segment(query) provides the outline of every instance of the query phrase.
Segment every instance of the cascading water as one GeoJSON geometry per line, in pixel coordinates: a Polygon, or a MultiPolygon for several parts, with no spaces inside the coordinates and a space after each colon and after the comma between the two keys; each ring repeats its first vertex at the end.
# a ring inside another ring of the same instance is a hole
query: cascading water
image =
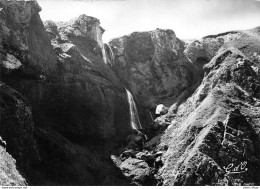
{"type": "MultiPolygon", "coordinates": [[[[137,130],[142,129],[142,126],[140,122],[138,113],[136,105],[132,95],[131,92],[130,92],[125,88],[127,95],[128,102],[129,106],[130,124],[132,128],[140,133],[142,133],[141,132],[137,130]]],[[[115,60],[115,56],[111,47],[109,44],[106,44],[109,50],[109,52],[112,65],[113,64],[115,60]]],[[[146,135],[144,135],[146,139],[147,139],[146,135]]],[[[109,59],[109,58],[110,57],[106,58],[109,59]]]]}
{"type": "Polygon", "coordinates": [[[129,106],[130,122],[132,128],[136,130],[141,129],[142,129],[141,123],[140,122],[138,113],[136,105],[133,98],[132,94],[126,89],[128,102],[129,106]]]}
{"type": "Polygon", "coordinates": [[[110,53],[110,55],[112,63],[114,63],[115,56],[110,45],[108,44],[106,45],[108,46],[110,53]]]}

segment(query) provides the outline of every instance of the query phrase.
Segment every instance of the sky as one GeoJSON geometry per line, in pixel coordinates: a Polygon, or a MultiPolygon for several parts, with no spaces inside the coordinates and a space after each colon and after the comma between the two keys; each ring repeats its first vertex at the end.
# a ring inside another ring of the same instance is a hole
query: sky
{"type": "Polygon", "coordinates": [[[172,29],[180,39],[197,39],[207,35],[215,34],[232,30],[249,29],[260,25],[260,0],[37,0],[42,9],[40,13],[42,20],[67,21],[82,14],[95,17],[99,19],[103,28],[105,29],[105,33],[103,35],[103,41],[106,42],[114,38],[129,34],[136,31],[149,31],[157,28],[166,29],[172,29]]]}

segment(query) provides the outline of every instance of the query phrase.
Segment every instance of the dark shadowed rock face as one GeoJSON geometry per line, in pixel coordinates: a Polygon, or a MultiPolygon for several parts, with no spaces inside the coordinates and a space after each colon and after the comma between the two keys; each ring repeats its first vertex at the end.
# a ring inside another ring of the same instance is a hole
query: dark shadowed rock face
{"type": "Polygon", "coordinates": [[[106,144],[100,142],[100,144],[80,145],[73,143],[55,131],[49,129],[47,130],[36,128],[36,133],[35,137],[38,143],[40,157],[41,155],[42,161],[38,165],[34,177],[32,177],[33,184],[38,185],[60,185],[64,186],[69,185],[97,185],[101,186],[120,185],[129,185],[130,183],[116,166],[114,166],[109,158],[109,154],[106,150],[106,144]]]}
{"type": "Polygon", "coordinates": [[[6,140],[6,149],[16,160],[18,168],[23,172],[27,172],[30,168],[32,162],[38,159],[36,143],[34,139],[34,125],[31,108],[25,101],[21,94],[11,88],[0,82],[0,124],[1,122],[0,129],[0,135],[5,142],[6,140]]]}
{"type": "Polygon", "coordinates": [[[129,109],[127,101],[126,91],[110,69],[104,64],[101,36],[103,32],[97,19],[83,15],[66,23],[55,24],[51,22],[46,23],[46,32],[39,15],[40,7],[35,1],[0,1],[0,8],[4,8],[0,10],[1,59],[0,66],[1,76],[0,80],[12,87],[2,86],[0,91],[1,99],[0,109],[1,113],[1,135],[7,143],[7,151],[16,159],[18,168],[26,178],[29,184],[35,185],[125,185],[129,184],[118,168],[113,165],[109,158],[108,149],[122,142],[132,130],[129,119],[129,109]]]}
{"type": "Polygon", "coordinates": [[[177,38],[172,30],[167,30],[157,29],[149,32],[135,32],[130,35],[115,39],[114,39],[109,43],[113,52],[114,52],[115,58],[113,68],[116,74],[126,86],[128,86],[134,94],[138,96],[138,98],[142,104],[151,108],[161,103],[170,106],[182,92],[196,83],[202,76],[198,74],[198,68],[191,61],[187,59],[183,53],[184,49],[184,43],[177,38]]]}
{"type": "MultiPolygon", "coordinates": [[[[8,60],[8,56],[12,55],[21,62],[22,62],[23,66],[19,69],[19,73],[25,77],[29,77],[36,78],[40,79],[41,74],[46,74],[54,70],[56,65],[55,62],[56,58],[51,47],[51,45],[48,39],[48,35],[44,31],[44,27],[41,21],[40,17],[38,13],[41,9],[37,3],[33,1],[29,1],[25,2],[21,1],[9,1],[3,0],[0,4],[2,8],[0,15],[1,29],[3,50],[4,51],[0,53],[3,55],[3,60],[8,60]]],[[[9,68],[3,70],[5,74],[5,72],[11,72],[9,68]]]]}
{"type": "Polygon", "coordinates": [[[173,31],[157,29],[149,32],[138,32],[113,40],[106,47],[102,41],[103,30],[98,19],[84,15],[66,22],[56,23],[48,21],[43,24],[39,16],[40,6],[34,1],[12,1],[2,0],[0,4],[0,75],[0,185],[97,185],[259,185],[260,169],[260,72],[260,27],[251,30],[230,32],[205,37],[202,39],[185,43],[177,38],[173,31]],[[149,110],[159,104],[170,106],[159,112],[152,131],[147,131],[147,125],[143,125],[145,135],[139,131],[131,133],[127,96],[123,84],[133,93],[134,98],[138,100],[137,107],[145,107],[149,110]]]}
{"type": "Polygon", "coordinates": [[[59,130],[73,140],[88,138],[89,139],[99,137],[99,139],[106,139],[113,138],[113,141],[118,141],[124,138],[131,128],[129,124],[129,117],[126,93],[120,82],[109,68],[104,63],[102,53],[103,44],[101,39],[103,30],[99,25],[99,21],[93,17],[89,17],[85,15],[81,16],[66,23],[58,23],[57,25],[50,20],[45,23],[46,30],[51,40],[52,45],[58,59],[58,68],[57,73],[59,86],[54,88],[52,93],[48,95],[44,98],[53,100],[48,102],[48,107],[53,108],[63,119],[55,120],[62,126],[59,130]],[[60,110],[54,102],[59,101],[60,110]],[[56,93],[56,98],[53,94],[56,93]]]}
{"type": "Polygon", "coordinates": [[[1,185],[31,185],[130,185],[120,171],[110,162],[109,155],[106,151],[106,145],[100,141],[100,144],[92,144],[89,146],[81,146],[70,141],[57,132],[52,129],[47,129],[35,128],[31,108],[25,101],[21,94],[2,83],[0,83],[0,153],[1,160],[0,165],[1,170],[0,175],[1,175],[0,182],[1,185]]]}
{"type": "Polygon", "coordinates": [[[81,142],[98,139],[112,139],[118,141],[124,139],[131,130],[129,122],[129,117],[126,93],[119,80],[115,77],[113,73],[104,63],[104,49],[102,41],[102,34],[104,31],[99,25],[99,20],[95,18],[83,15],[66,23],[55,24],[51,22],[46,23],[46,32],[38,13],[41,9],[37,3],[33,1],[24,2],[20,1],[4,1],[0,3],[3,8],[0,15],[1,21],[1,30],[3,50],[1,53],[3,60],[1,63],[1,75],[3,81],[14,88],[25,96],[30,102],[32,106],[37,126],[44,128],[52,128],[60,132],[67,137],[76,142],[81,142]]]}
{"type": "Polygon", "coordinates": [[[36,151],[36,144],[33,138],[33,124],[31,108],[27,103],[26,105],[24,98],[16,91],[7,86],[0,81],[0,151],[1,161],[0,165],[1,169],[0,174],[0,185],[25,185],[26,183],[25,179],[21,176],[19,172],[24,173],[30,169],[30,163],[36,160],[37,156],[36,151]],[[18,173],[16,166],[19,170],[18,173]]]}

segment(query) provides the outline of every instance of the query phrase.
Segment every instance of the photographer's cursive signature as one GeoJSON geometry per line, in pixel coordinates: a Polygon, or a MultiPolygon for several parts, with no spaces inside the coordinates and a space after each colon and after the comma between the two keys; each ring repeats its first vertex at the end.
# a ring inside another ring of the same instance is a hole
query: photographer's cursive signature
{"type": "Polygon", "coordinates": [[[233,163],[230,163],[226,168],[224,165],[223,169],[224,169],[226,173],[225,176],[229,175],[230,174],[236,174],[245,172],[249,169],[247,167],[246,169],[247,162],[246,161],[242,162],[236,166],[235,167],[233,163]]]}

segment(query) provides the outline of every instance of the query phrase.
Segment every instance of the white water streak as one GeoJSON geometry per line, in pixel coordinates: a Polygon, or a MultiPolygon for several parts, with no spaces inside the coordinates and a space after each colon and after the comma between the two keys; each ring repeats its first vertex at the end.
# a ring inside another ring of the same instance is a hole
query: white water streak
{"type": "Polygon", "coordinates": [[[132,128],[136,130],[141,129],[142,129],[141,123],[140,122],[138,113],[136,105],[133,98],[132,94],[126,89],[128,101],[129,106],[130,122],[132,128]]]}
{"type": "Polygon", "coordinates": [[[115,57],[115,56],[110,45],[108,43],[107,45],[108,47],[110,52],[110,56],[112,61],[112,63],[114,63],[115,57]]]}
{"type": "MultiPolygon", "coordinates": [[[[127,91],[127,96],[129,107],[130,123],[130,124],[132,128],[132,129],[139,130],[137,129],[142,129],[141,123],[140,122],[138,113],[136,105],[132,95],[125,87],[126,93],[127,91]]],[[[115,58],[115,56],[111,47],[108,43],[107,46],[109,47],[110,55],[112,63],[113,65],[115,58]]],[[[145,137],[147,138],[146,135],[145,137]]]]}

